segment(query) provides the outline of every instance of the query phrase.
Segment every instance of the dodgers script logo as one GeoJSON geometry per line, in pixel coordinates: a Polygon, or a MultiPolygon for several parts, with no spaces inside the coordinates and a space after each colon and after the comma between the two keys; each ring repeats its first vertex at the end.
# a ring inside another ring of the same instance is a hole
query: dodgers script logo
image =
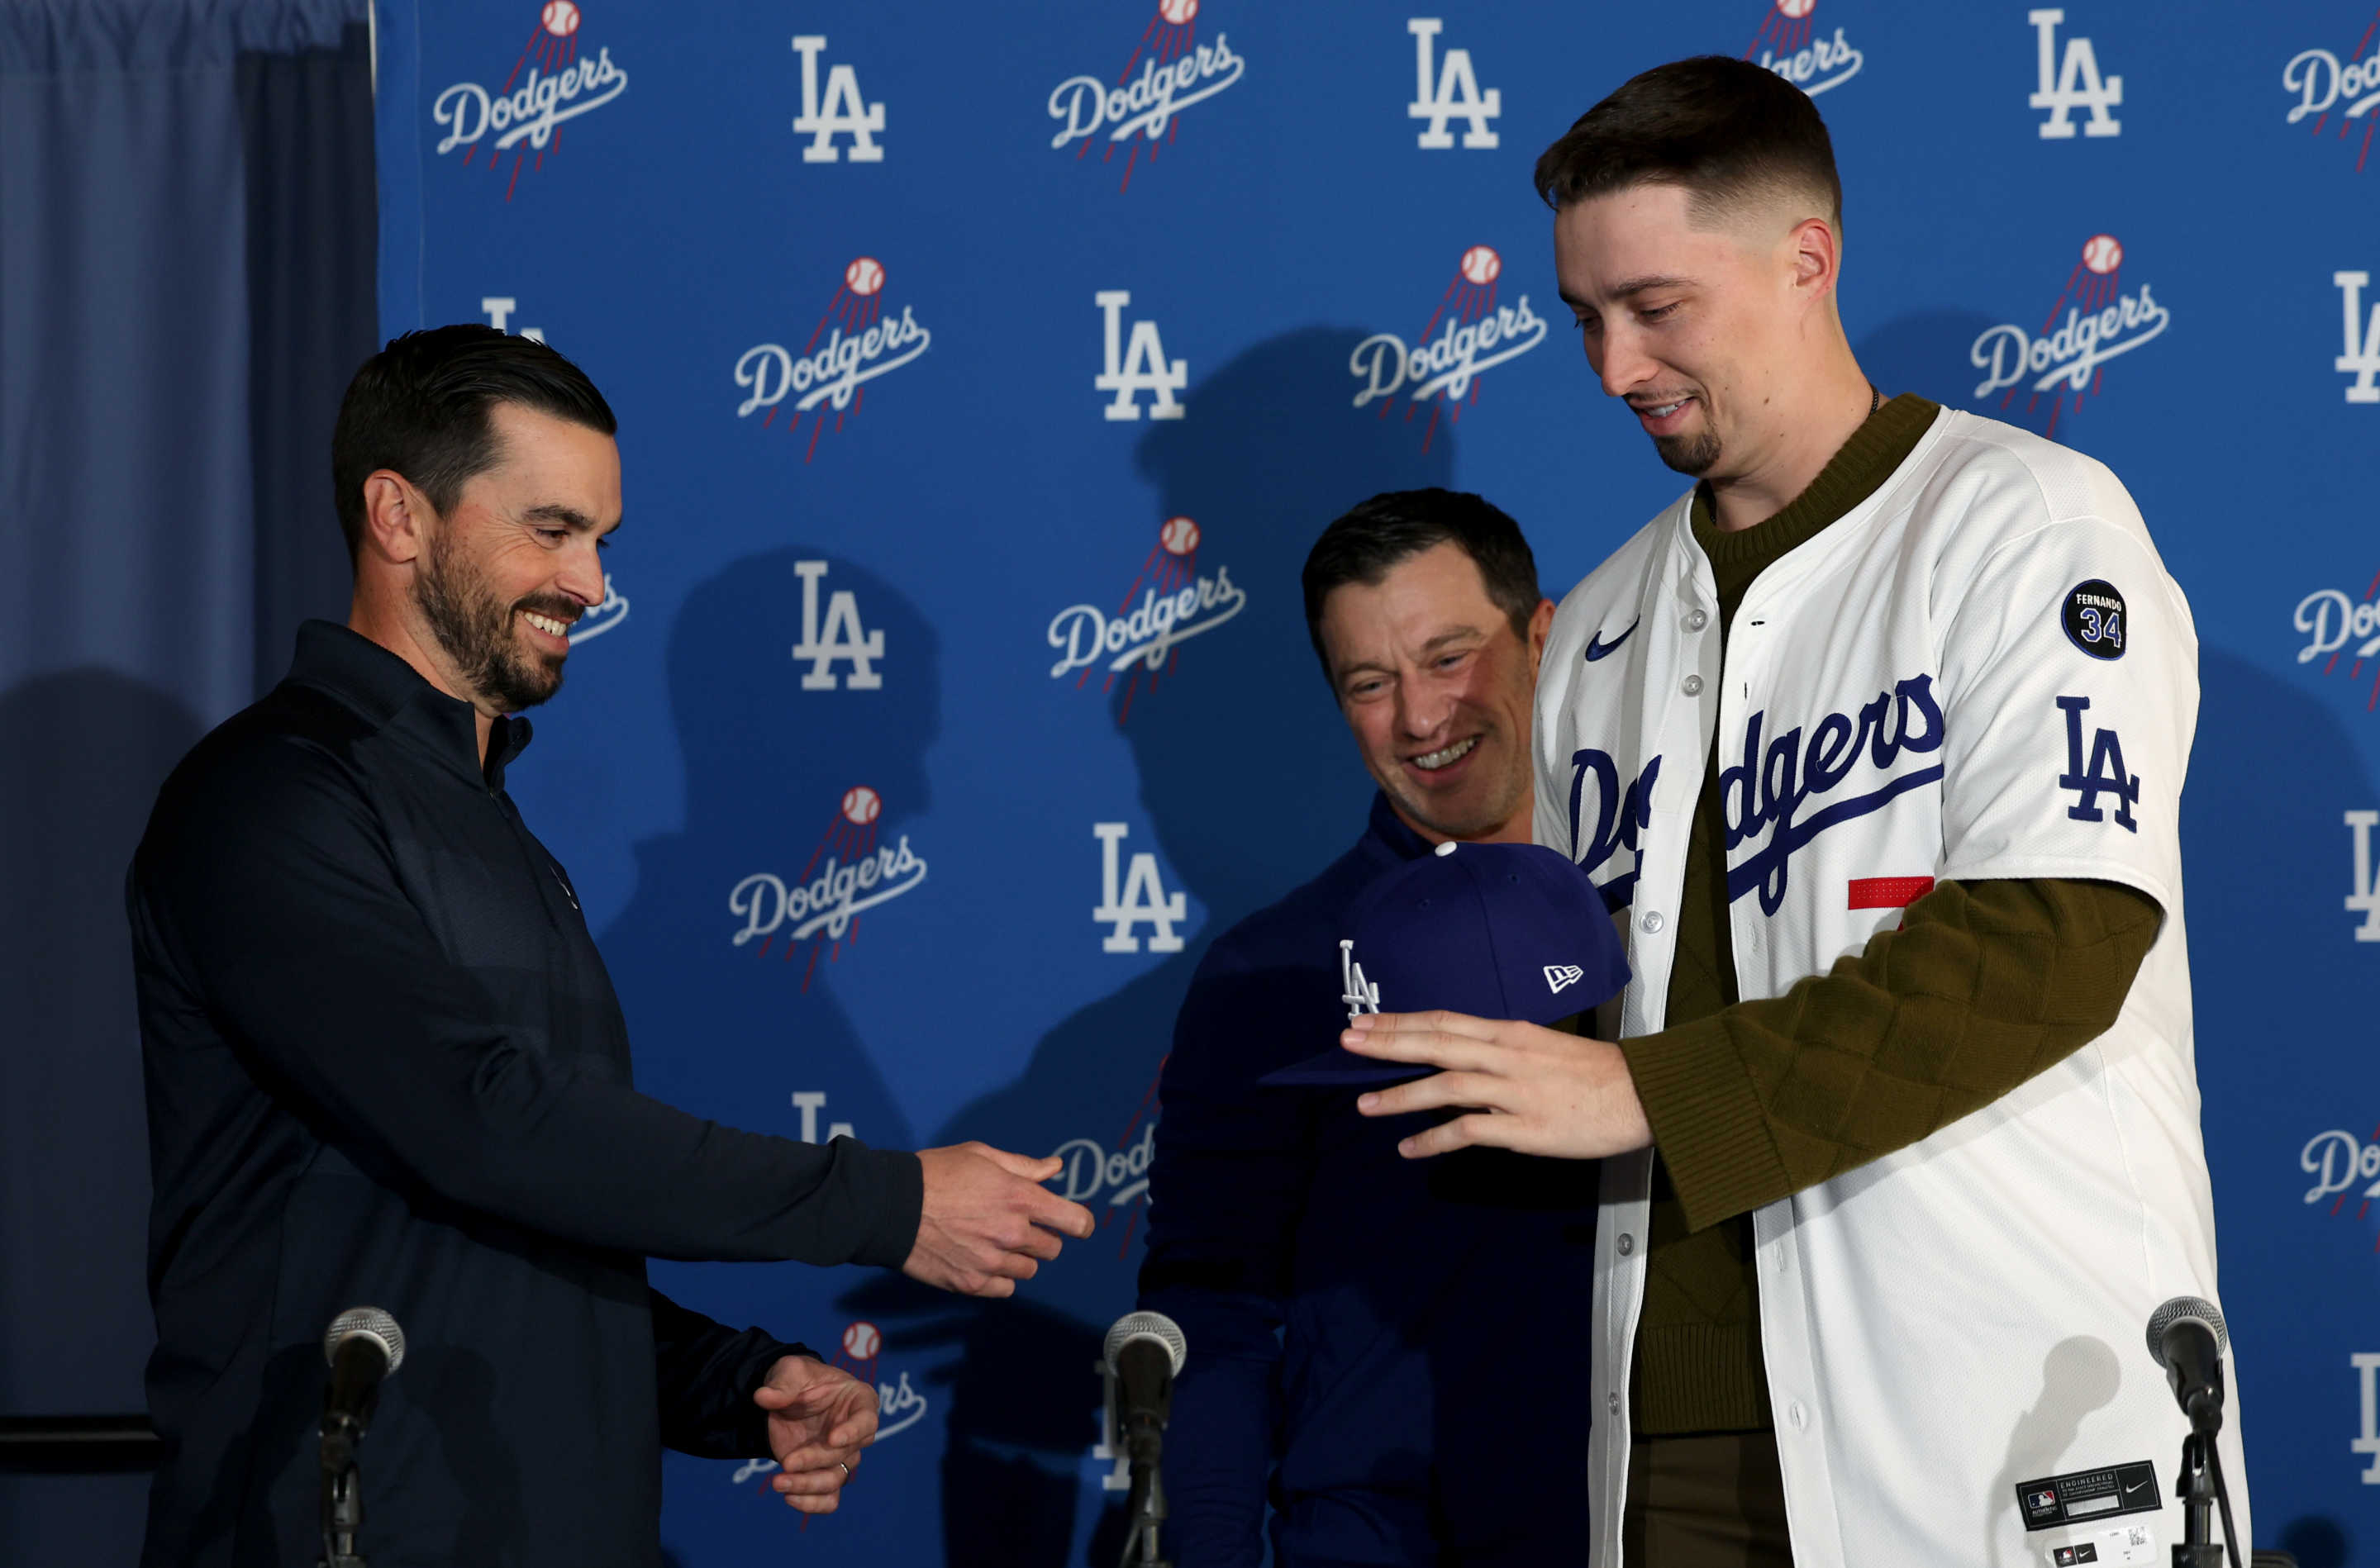
{"type": "Polygon", "coordinates": [[[432,121],[444,134],[434,150],[441,156],[459,146],[467,149],[461,164],[469,167],[483,139],[492,136],[487,167],[495,171],[503,166],[502,153],[512,151],[504,199],[511,200],[524,160],[534,152],[531,173],[541,170],[544,156],[559,150],[562,124],[604,106],[626,90],[629,78],[602,47],[589,59],[579,58],[578,36],[583,15],[574,0],[546,0],[537,24],[503,84],[492,93],[477,82],[458,82],[439,92],[431,106],[432,121]]]}
{"type": "Polygon", "coordinates": [[[761,428],[770,428],[780,404],[791,394],[795,399],[785,430],[796,434],[804,416],[816,410],[804,461],[812,460],[829,409],[833,411],[835,429],[840,433],[845,415],[863,405],[865,384],[912,363],[930,348],[931,332],[915,320],[912,308],[905,306],[897,320],[884,317],[885,269],[875,258],[861,255],[845,267],[842,282],[797,355],[776,343],[759,344],[739,356],[734,368],[734,385],[750,391],[735,410],[739,419],[766,407],[761,428]]]}
{"type": "MultiPolygon", "coordinates": [[[[2292,625],[2307,638],[2295,657],[2301,666],[2325,658],[2321,672],[2325,677],[2338,670],[2342,658],[2353,656],[2346,674],[2350,682],[2360,680],[2364,662],[2380,658],[2380,573],[2375,573],[2361,597],[2353,600],[2343,589],[2327,586],[2306,595],[2296,607],[2292,625]]],[[[2380,702],[2380,662],[2375,662],[2374,680],[2364,705],[2368,713],[2380,702]]]]}
{"type": "Polygon", "coordinates": [[[1848,42],[1843,27],[1837,27],[1831,39],[1820,35],[1813,42],[1813,16],[1817,0],[1773,0],[1743,56],[1800,87],[1813,98],[1852,78],[1864,65],[1864,54],[1848,42]]]}
{"type": "Polygon", "coordinates": [[[1361,385],[1352,402],[1356,409],[1378,402],[1383,418],[1401,390],[1406,400],[1404,418],[1410,422],[1418,404],[1430,404],[1430,416],[1424,432],[1423,450],[1427,452],[1442,408],[1458,420],[1463,403],[1476,404],[1480,375],[1537,347],[1547,336],[1547,324],[1534,312],[1524,293],[1513,307],[1498,305],[1498,283],[1502,265],[1500,253],[1486,245],[1474,245],[1461,255],[1454,277],[1412,348],[1394,333],[1377,333],[1360,342],[1350,358],[1350,371],[1361,385]]]}
{"type": "Polygon", "coordinates": [[[2023,414],[2032,417],[2045,392],[2051,399],[2045,434],[2054,436],[2061,409],[2100,391],[2106,363],[2158,338],[2170,323],[2169,310],[2154,300],[2146,283],[2131,294],[2123,291],[2120,275],[2124,248],[2112,234],[2096,234],[2084,243],[2080,259],[2036,335],[2013,323],[1993,326],[1974,340],[1970,362],[1986,374],[1972,394],[1979,401],[2000,392],[2003,411],[2021,390],[2029,393],[2023,414]]]}
{"type": "Polygon", "coordinates": [[[1117,721],[1126,720],[1144,676],[1152,693],[1160,677],[1177,664],[1179,645],[1232,621],[1245,606],[1245,593],[1230,580],[1228,567],[1218,564],[1210,577],[1199,570],[1198,552],[1203,532],[1191,518],[1178,515],[1160,525],[1158,541],[1111,616],[1090,603],[1078,603],[1060,611],[1050,623],[1046,641],[1060,656],[1049,672],[1053,680],[1079,670],[1075,686],[1081,690],[1095,667],[1105,668],[1101,692],[1111,690],[1120,673],[1128,682],[1117,721]]]}
{"type": "Polygon", "coordinates": [[[1101,1210],[1098,1223],[1102,1229],[1112,1220],[1122,1217],[1118,1257],[1127,1259],[1137,1222],[1146,1213],[1158,1109],[1157,1094],[1163,1064],[1160,1058],[1158,1071],[1122,1133],[1111,1141],[1079,1137],[1068,1140],[1050,1152],[1064,1163],[1060,1174],[1051,1179],[1060,1197],[1101,1210]]]}
{"type": "Polygon", "coordinates": [[[606,573],[603,579],[604,596],[598,605],[586,610],[568,629],[566,640],[573,646],[615,628],[626,619],[630,609],[630,601],[619,593],[611,574],[606,573]]]}
{"type": "MultiPolygon", "coordinates": [[[[2346,1129],[2336,1128],[2318,1133],[2306,1143],[2299,1158],[2301,1170],[2315,1178],[2301,1200],[2311,1206],[2330,1199],[2326,1217],[2338,1217],[2350,1198],[2358,1201],[2351,1222],[2361,1225],[2370,1215],[2375,1200],[2380,1200],[2380,1128],[2376,1127],[2368,1142],[2346,1129]]],[[[2375,1236],[2374,1251],[2380,1251],[2380,1236],[2375,1236]]]]}
{"type": "Polygon", "coordinates": [[[801,988],[808,990],[820,948],[832,944],[831,961],[838,961],[844,946],[856,937],[859,914],[913,892],[928,877],[928,862],[913,851],[906,833],[892,847],[878,847],[876,826],[883,805],[878,791],[864,785],[849,789],[800,873],[789,879],[763,871],[739,880],[730,893],[729,912],[743,923],[731,940],[739,948],[760,937],[758,953],[766,959],[779,928],[789,926],[780,962],[789,962],[805,943],[809,943],[801,988]]]}
{"type": "MultiPolygon", "coordinates": [[[[1747,719],[1740,763],[1722,768],[1719,782],[1726,823],[1730,901],[1756,889],[1763,914],[1775,915],[1788,893],[1791,856],[1828,829],[1880,810],[1897,797],[1943,778],[1940,763],[1893,773],[1904,753],[1915,758],[1937,753],[1944,743],[1944,719],[1926,674],[1896,681],[1853,713],[1831,712],[1806,731],[1799,726],[1762,740],[1770,717],[1765,709],[1747,719]],[[1859,793],[1830,798],[1865,766],[1869,787],[1859,793]],[[1732,851],[1766,833],[1767,843],[1739,860],[1732,851]]],[[[1639,837],[1650,819],[1653,791],[1662,759],[1657,754],[1624,790],[1615,758],[1602,751],[1587,747],[1573,753],[1569,807],[1572,856],[1591,877],[1623,850],[1641,862],[1639,837]],[[1583,814],[1588,782],[1595,785],[1595,817],[1582,845],[1583,814]]],[[[1632,902],[1638,872],[1633,866],[1600,885],[1607,905],[1615,911],[1632,902]]]]}
{"type": "Polygon", "coordinates": [[[1112,84],[1095,75],[1076,75],[1060,83],[1048,101],[1049,115],[1061,125],[1050,146],[1056,150],[1078,141],[1077,161],[1088,151],[1096,136],[1104,131],[1102,163],[1108,162],[1120,143],[1132,142],[1119,190],[1127,190],[1143,148],[1152,159],[1177,136],[1181,113],[1226,90],[1241,79],[1245,66],[1219,30],[1210,43],[1198,43],[1195,23],[1201,0],[1162,0],[1112,84]]]}
{"type": "Polygon", "coordinates": [[[2312,117],[2313,137],[2320,138],[2337,114],[2337,139],[2356,141],[2356,171],[2363,170],[2380,116],[2373,112],[2380,107],[2380,49],[2374,49],[2375,37],[2380,37],[2380,13],[2376,13],[2344,57],[2320,47],[2307,48],[2293,55],[2282,69],[2281,87],[2294,100],[2285,116],[2286,125],[2298,125],[2312,117]]]}

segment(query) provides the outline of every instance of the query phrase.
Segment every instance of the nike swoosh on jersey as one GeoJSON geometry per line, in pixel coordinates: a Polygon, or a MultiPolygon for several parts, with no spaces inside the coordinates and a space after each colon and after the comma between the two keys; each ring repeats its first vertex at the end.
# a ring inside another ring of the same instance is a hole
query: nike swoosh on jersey
{"type": "Polygon", "coordinates": [[[1599,631],[1590,638],[1590,642],[1585,651],[1585,657],[1587,662],[1597,661],[1614,651],[1626,641],[1641,622],[1641,618],[1609,642],[1601,641],[1599,631]]]}

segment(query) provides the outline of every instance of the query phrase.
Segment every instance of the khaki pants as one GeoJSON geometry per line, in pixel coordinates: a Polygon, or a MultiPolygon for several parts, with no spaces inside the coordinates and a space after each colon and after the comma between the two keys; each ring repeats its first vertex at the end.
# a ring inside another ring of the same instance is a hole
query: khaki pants
{"type": "Polygon", "coordinates": [[[1748,1432],[1634,1439],[1621,1528],[1624,1568],[1791,1568],[1791,1559],[1781,1478],[1774,1433],[1748,1432]]]}

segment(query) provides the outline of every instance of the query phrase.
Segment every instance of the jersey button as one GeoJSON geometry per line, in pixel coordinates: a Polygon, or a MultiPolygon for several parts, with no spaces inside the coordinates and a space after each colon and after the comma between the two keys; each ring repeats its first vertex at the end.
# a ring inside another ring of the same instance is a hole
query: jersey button
{"type": "Polygon", "coordinates": [[[1616,1238],[1616,1249],[1621,1256],[1625,1257],[1632,1255],[1634,1248],[1633,1236],[1622,1234],[1616,1238]]]}
{"type": "Polygon", "coordinates": [[[1640,919],[1640,927],[1648,934],[1658,934],[1665,925],[1664,916],[1658,911],[1649,911],[1640,919]]]}
{"type": "Polygon", "coordinates": [[[1691,633],[1698,633],[1708,624],[1708,614],[1703,609],[1698,608],[1692,610],[1684,619],[1685,629],[1691,633]]]}
{"type": "Polygon", "coordinates": [[[1608,1393],[1606,1402],[1608,1412],[1615,1416],[1619,1413],[1621,1406],[1621,1397],[1616,1392],[1608,1393]]]}
{"type": "Polygon", "coordinates": [[[1682,689],[1688,697],[1697,696],[1704,687],[1703,679],[1697,674],[1688,674],[1682,682],[1682,689]]]}

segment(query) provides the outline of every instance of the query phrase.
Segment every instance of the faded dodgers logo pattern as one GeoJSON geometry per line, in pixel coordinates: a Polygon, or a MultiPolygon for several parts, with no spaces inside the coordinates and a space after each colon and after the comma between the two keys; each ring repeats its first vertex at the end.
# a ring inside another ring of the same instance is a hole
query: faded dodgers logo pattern
{"type": "MultiPolygon", "coordinates": [[[[2185,779],[2130,690],[2173,648],[2131,645],[2135,616],[2181,631],[2119,556],[2075,561],[2045,593],[2104,576],[2129,603],[2119,661],[2044,600],[2022,628],[2058,665],[2025,698],[2018,785],[2053,831],[2125,850],[2181,833],[2204,1136],[2226,1248],[2222,1303],[2241,1345],[2259,1540],[2313,1518],[2380,1540],[2351,1358],[2380,1347],[2338,1268],[2380,1267],[2362,1178],[2308,1205],[2300,1153],[2325,1128],[2374,1144],[2366,1003],[2380,969],[2380,608],[2370,458],[2380,425],[2379,0],[2185,10],[2072,0],[1981,8],[1799,0],[1588,11],[1543,0],[1343,14],[1222,0],[1073,0],[1056,10],[957,6],[657,8],[598,0],[378,0],[379,337],[455,320],[540,332],[588,368],[618,412],[626,511],[605,602],[578,619],[572,677],[512,778],[525,817],[566,866],[632,1025],[640,1083],[721,1124],[919,1148],[969,1140],[1068,1157],[1060,1179],[1111,1222],[995,1309],[911,1299],[880,1270],[655,1264],[657,1285],[714,1317],[832,1349],[846,1324],[878,1325],[903,1432],[873,1452],[842,1514],[801,1534],[726,1463],[669,1459],[662,1541],[687,1563],[815,1555],[823,1568],[907,1568],[966,1543],[989,1568],[1086,1558],[1101,1526],[1086,1421],[1098,1331],[1134,1304],[1149,1166],[1162,1224],[1170,1124],[1131,1123],[1210,944],[1349,847],[1371,795],[1308,648],[1295,578],[1321,525],[1366,495],[1437,485],[1480,493],[1521,522],[1557,599],[1682,488],[1600,387],[1558,300],[1552,225],[1528,178],[1546,142],[1638,66],[1715,53],[1774,72],[1817,104],[1845,172],[1849,337],[1876,384],[2008,422],[2107,464],[2130,490],[2197,618],[2202,698],[2185,779]],[[995,1350],[1082,1384],[1027,1420],[995,1350]],[[980,1498],[1031,1527],[984,1530],[980,1498]]],[[[1539,760],[1546,827],[1636,928],[1695,779],[1726,775],[1738,922],[1887,924],[1923,856],[1853,865],[1852,839],[1898,834],[1958,766],[1949,667],[1914,645],[1819,699],[1733,692],[1707,751],[1582,730],[1539,760]]],[[[1674,635],[1677,605],[1621,602],[1547,679],[1618,685],[1674,635]]]]}
{"type": "Polygon", "coordinates": [[[628,74],[612,60],[608,45],[581,59],[577,42],[582,15],[574,0],[548,0],[518,58],[493,93],[474,81],[458,82],[442,91],[431,105],[431,120],[443,133],[434,149],[440,156],[463,146],[463,167],[469,168],[484,139],[492,138],[485,168],[506,174],[505,200],[512,200],[526,159],[533,172],[542,169],[547,153],[558,151],[562,124],[605,106],[627,89],[628,74]]]}

